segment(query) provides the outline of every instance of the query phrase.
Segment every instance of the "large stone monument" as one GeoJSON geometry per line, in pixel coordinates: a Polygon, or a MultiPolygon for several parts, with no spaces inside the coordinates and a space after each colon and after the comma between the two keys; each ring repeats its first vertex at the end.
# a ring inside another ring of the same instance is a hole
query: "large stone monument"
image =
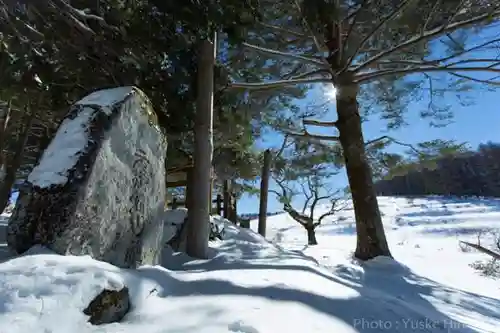
{"type": "Polygon", "coordinates": [[[166,138],[157,124],[157,118],[147,97],[142,91],[133,87],[121,87],[94,92],[76,103],[61,124],[54,138],[29,176],[20,194],[18,204],[9,222],[7,230],[8,246],[17,253],[22,253],[36,244],[41,244],[60,254],[77,255],[87,255],[120,267],[132,268],[145,264],[158,264],[161,255],[163,228],[162,218],[165,200],[165,180],[166,138]]]}

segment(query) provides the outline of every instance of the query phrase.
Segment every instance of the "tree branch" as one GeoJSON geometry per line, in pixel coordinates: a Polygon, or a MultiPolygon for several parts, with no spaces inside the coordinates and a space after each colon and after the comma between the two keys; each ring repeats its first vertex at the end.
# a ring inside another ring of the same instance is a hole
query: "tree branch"
{"type": "Polygon", "coordinates": [[[337,142],[341,139],[337,136],[327,136],[312,134],[306,131],[305,131],[301,133],[291,132],[286,132],[289,136],[299,137],[307,139],[316,140],[333,141],[337,142]]]}
{"type": "Polygon", "coordinates": [[[311,71],[301,74],[300,74],[291,77],[290,80],[295,80],[307,78],[316,75],[327,74],[331,76],[329,78],[323,77],[322,78],[329,80],[331,83],[332,78],[332,74],[330,70],[324,69],[320,69],[311,71]]]}
{"type": "Polygon", "coordinates": [[[300,213],[296,210],[289,204],[285,204],[284,207],[285,212],[287,212],[294,220],[300,224],[305,227],[313,223],[312,222],[307,216],[306,216],[300,213]]]}
{"type": "Polygon", "coordinates": [[[107,23],[104,18],[97,15],[89,14],[84,10],[80,10],[72,6],[68,1],[64,0],[53,0],[52,3],[57,2],[61,5],[66,12],[68,17],[71,19],[77,28],[93,35],[96,33],[90,28],[86,22],[91,20],[99,23],[103,27],[116,32],[120,33],[120,29],[107,23]]]}
{"type": "Polygon", "coordinates": [[[270,190],[268,191],[274,194],[279,198],[285,202],[285,204],[291,202],[292,196],[292,195],[283,184],[284,181],[282,180],[277,179],[279,178],[272,176],[273,179],[280,188],[282,192],[281,194],[274,190],[270,190]]]}
{"type": "Polygon", "coordinates": [[[446,67],[455,66],[459,64],[476,63],[474,62],[481,63],[488,62],[486,63],[499,62],[500,59],[496,58],[479,58],[477,59],[469,59],[461,60],[454,62],[446,64],[441,64],[442,60],[440,59],[425,61],[426,60],[421,61],[417,60],[383,60],[378,63],[381,64],[385,64],[389,65],[400,64],[414,65],[429,66],[431,65],[437,67],[446,67]]]}
{"type": "MultiPolygon", "coordinates": [[[[347,31],[345,37],[343,44],[344,44],[342,48],[343,50],[342,59],[345,55],[345,51],[347,50],[349,40],[352,34],[353,29],[356,24],[359,17],[359,14],[364,7],[370,4],[371,4],[371,0],[363,0],[363,1],[359,7],[345,18],[344,21],[348,22],[352,17],[352,22],[350,23],[347,31]]],[[[348,66],[344,67],[348,69],[348,66]]]]}
{"type": "Polygon", "coordinates": [[[349,68],[360,51],[363,47],[382,27],[389,22],[396,16],[400,13],[411,3],[416,0],[404,0],[394,11],[385,17],[363,38],[356,48],[354,52],[344,66],[340,72],[344,72],[349,68]]]}
{"type": "Polygon", "coordinates": [[[327,69],[329,68],[324,62],[316,59],[290,53],[273,50],[262,47],[244,42],[242,45],[257,52],[269,55],[274,56],[289,58],[308,63],[313,64],[322,68],[327,69]]]}
{"type": "Polygon", "coordinates": [[[308,206],[310,201],[313,197],[312,193],[310,194],[309,194],[304,185],[304,183],[301,183],[300,185],[302,189],[302,193],[303,192],[306,199],[303,206],[302,213],[303,214],[305,214],[305,212],[308,206]]]}
{"type": "Polygon", "coordinates": [[[442,34],[462,28],[468,27],[481,22],[497,17],[500,13],[497,6],[494,11],[491,13],[482,14],[472,18],[451,24],[447,24],[428,31],[407,40],[389,49],[379,53],[357,66],[353,68],[352,72],[357,73],[366,68],[371,66],[375,62],[383,58],[388,56],[397,51],[411,46],[417,43],[429,40],[442,34]]]}
{"type": "Polygon", "coordinates": [[[308,37],[306,34],[294,31],[281,27],[266,23],[262,22],[258,22],[258,24],[262,26],[278,32],[284,33],[298,37],[304,38],[302,37],[308,37]]]}
{"type": "Polygon", "coordinates": [[[323,121],[308,119],[304,119],[303,122],[304,125],[316,126],[321,127],[335,127],[337,126],[337,122],[333,121],[323,121]]]}
{"type": "Polygon", "coordinates": [[[473,47],[466,49],[463,50],[455,54],[448,56],[447,57],[434,60],[429,60],[429,62],[444,62],[463,55],[467,53],[479,50],[487,46],[495,43],[500,42],[500,38],[497,38],[473,47]]]}
{"type": "Polygon", "coordinates": [[[458,77],[462,79],[466,79],[471,81],[483,84],[486,84],[494,86],[500,86],[500,81],[497,80],[500,79],[500,76],[496,76],[492,78],[488,79],[479,79],[471,77],[466,75],[454,73],[448,73],[451,75],[458,77]]]}
{"type": "Polygon", "coordinates": [[[273,159],[275,159],[279,158],[284,151],[288,146],[287,147],[288,136],[286,133],[282,144],[282,145],[276,154],[273,159]]]}
{"type": "MultiPolygon", "coordinates": [[[[294,1],[298,11],[302,18],[302,23],[311,36],[313,40],[313,42],[316,47],[318,52],[322,52],[324,48],[321,45],[315,35],[310,25],[307,21],[305,17],[302,12],[300,4],[298,0],[294,1]]],[[[328,63],[323,57],[321,63],[325,66],[330,69],[330,67],[328,63]]]]}
{"type": "Polygon", "coordinates": [[[381,77],[391,75],[410,74],[415,73],[438,72],[450,72],[448,73],[457,72],[491,72],[500,73],[500,68],[480,67],[410,67],[410,68],[390,70],[382,70],[373,72],[363,75],[356,76],[354,82],[358,83],[370,81],[381,77]]]}
{"type": "Polygon", "coordinates": [[[469,242],[464,241],[460,241],[460,243],[471,247],[479,251],[492,257],[497,260],[500,260],[500,254],[490,250],[478,244],[474,244],[469,242]]]}
{"type": "Polygon", "coordinates": [[[385,135],[378,138],[365,142],[365,146],[367,146],[383,140],[386,140],[393,143],[410,148],[412,150],[418,154],[421,154],[421,151],[420,151],[412,145],[410,144],[399,141],[390,136],[385,135]]]}
{"type": "Polygon", "coordinates": [[[338,196],[337,195],[341,192],[338,189],[335,193],[330,195],[329,197],[335,196],[336,197],[331,199],[331,203],[330,210],[322,214],[314,225],[314,228],[318,226],[322,223],[323,219],[329,216],[331,216],[340,211],[344,210],[348,205],[346,202],[342,207],[338,208],[337,209],[337,204],[339,200],[338,196]]]}
{"type": "Polygon", "coordinates": [[[228,88],[240,89],[257,90],[276,89],[288,86],[301,84],[324,83],[331,83],[331,79],[319,78],[314,78],[310,79],[297,79],[283,80],[270,82],[248,83],[231,83],[228,88]]]}
{"type": "Polygon", "coordinates": [[[426,30],[427,32],[427,27],[430,22],[432,18],[434,13],[437,11],[438,7],[442,0],[436,0],[430,12],[429,13],[425,22],[422,29],[422,34],[424,34],[426,30]]]}

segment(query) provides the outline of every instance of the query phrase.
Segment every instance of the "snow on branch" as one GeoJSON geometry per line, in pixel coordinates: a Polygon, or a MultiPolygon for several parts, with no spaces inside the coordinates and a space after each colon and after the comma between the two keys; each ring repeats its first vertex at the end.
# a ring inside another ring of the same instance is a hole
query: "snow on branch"
{"type": "Polygon", "coordinates": [[[323,121],[308,119],[304,119],[303,122],[304,125],[308,125],[322,127],[336,127],[337,125],[338,124],[334,121],[323,121]]]}
{"type": "Polygon", "coordinates": [[[254,51],[272,56],[275,56],[289,58],[308,63],[328,69],[329,68],[328,64],[323,61],[316,59],[291,53],[278,51],[279,50],[274,50],[262,47],[245,42],[242,45],[254,51]]]}
{"type": "Polygon", "coordinates": [[[262,26],[270,29],[277,32],[282,33],[288,34],[293,36],[302,38],[306,37],[310,37],[306,35],[306,34],[288,29],[270,24],[262,22],[257,23],[262,26]]]}
{"type": "Polygon", "coordinates": [[[337,142],[341,139],[337,136],[331,136],[312,134],[308,132],[308,131],[304,129],[303,132],[298,132],[300,133],[294,132],[287,132],[285,133],[291,136],[298,137],[310,140],[329,141],[333,141],[337,142]]]}
{"type": "Polygon", "coordinates": [[[287,131],[286,134],[290,136],[302,138],[311,140],[337,142],[341,139],[337,136],[332,136],[313,134],[307,130],[306,125],[316,126],[321,127],[336,127],[336,122],[331,122],[321,121],[309,119],[302,119],[302,132],[287,131]]]}
{"type": "Polygon", "coordinates": [[[495,67],[500,65],[500,60],[498,62],[489,66],[481,67],[451,67],[445,66],[441,67],[433,66],[410,66],[406,68],[398,69],[392,69],[375,71],[370,73],[355,76],[355,82],[358,83],[370,81],[385,76],[418,73],[441,72],[455,73],[458,72],[487,72],[500,73],[500,68],[495,67]]]}
{"type": "Polygon", "coordinates": [[[306,78],[302,79],[295,79],[274,81],[268,82],[246,83],[230,83],[229,88],[237,89],[260,90],[273,89],[277,89],[282,88],[288,86],[293,86],[299,84],[325,83],[331,83],[331,80],[326,78],[306,78]]]}
{"type": "Polygon", "coordinates": [[[497,5],[492,12],[485,13],[477,16],[450,24],[449,21],[445,24],[439,27],[423,32],[419,35],[409,39],[387,50],[382,51],[353,68],[353,73],[358,73],[362,70],[371,67],[376,62],[384,58],[389,56],[397,51],[404,49],[421,42],[426,41],[444,34],[450,32],[463,28],[469,27],[479,23],[491,20],[500,16],[500,10],[497,5]]]}
{"type": "Polygon", "coordinates": [[[120,31],[117,27],[109,25],[105,20],[105,19],[97,15],[89,14],[87,10],[81,10],[74,7],[66,0],[53,0],[50,2],[56,2],[60,4],[67,12],[74,21],[74,23],[79,27],[84,28],[94,34],[96,33],[88,26],[88,21],[94,21],[99,23],[101,27],[104,27],[111,30],[119,32],[120,31]]]}
{"type": "Polygon", "coordinates": [[[460,244],[462,244],[473,248],[481,252],[490,256],[496,260],[500,260],[500,253],[495,252],[486,248],[479,244],[476,244],[464,241],[460,241],[460,244]]]}

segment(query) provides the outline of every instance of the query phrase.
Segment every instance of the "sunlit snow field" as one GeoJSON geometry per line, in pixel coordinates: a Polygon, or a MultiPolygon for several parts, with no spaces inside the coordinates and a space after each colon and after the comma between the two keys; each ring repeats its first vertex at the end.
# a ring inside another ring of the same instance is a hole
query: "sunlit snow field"
{"type": "MultiPolygon", "coordinates": [[[[356,240],[353,211],[349,209],[327,220],[317,230],[318,246],[306,246],[306,231],[286,215],[268,217],[267,241],[250,230],[240,229],[218,218],[226,227],[225,240],[211,243],[212,260],[193,260],[184,255],[165,250],[163,267],[143,267],[136,271],[125,270],[85,257],[58,256],[40,248],[34,248],[25,256],[9,260],[5,244],[0,245],[0,333],[136,332],[205,333],[239,332],[243,333],[378,332],[500,332],[500,280],[482,276],[468,265],[478,260],[489,260],[485,255],[474,251],[463,251],[458,244],[459,239],[476,242],[479,231],[500,229],[500,200],[459,199],[432,197],[415,199],[379,197],[389,244],[396,261],[381,258],[362,264],[351,259],[356,240]],[[131,290],[133,309],[122,322],[101,326],[91,326],[81,311],[103,287],[117,288],[126,284],[131,290]]],[[[0,217],[0,228],[4,229],[7,215],[0,217]]],[[[492,241],[484,234],[482,244],[492,241]]],[[[252,221],[252,229],[257,230],[256,221],[252,221]]]]}

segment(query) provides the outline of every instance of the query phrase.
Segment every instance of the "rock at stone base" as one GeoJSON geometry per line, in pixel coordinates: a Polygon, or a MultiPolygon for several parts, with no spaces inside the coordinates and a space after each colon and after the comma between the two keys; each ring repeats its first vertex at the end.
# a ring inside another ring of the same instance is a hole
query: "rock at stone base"
{"type": "Polygon", "coordinates": [[[128,312],[131,306],[130,301],[129,291],[127,287],[125,287],[120,290],[109,290],[105,289],[91,301],[87,308],[84,309],[83,313],[91,318],[87,321],[94,325],[99,325],[117,322],[120,322],[128,312]]]}
{"type": "Polygon", "coordinates": [[[154,265],[159,263],[163,244],[163,224],[161,220],[166,193],[165,184],[166,137],[157,125],[157,118],[147,97],[139,90],[133,87],[119,87],[95,92],[73,105],[38,164],[33,170],[21,190],[17,204],[7,228],[7,241],[10,248],[20,254],[37,244],[45,246],[57,253],[64,255],[89,255],[95,259],[107,262],[122,268],[134,268],[141,265],[154,265]]]}

